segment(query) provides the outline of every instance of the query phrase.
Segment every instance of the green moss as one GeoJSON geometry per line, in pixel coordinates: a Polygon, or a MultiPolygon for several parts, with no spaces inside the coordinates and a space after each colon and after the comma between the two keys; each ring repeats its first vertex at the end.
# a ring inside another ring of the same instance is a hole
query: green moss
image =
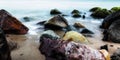
{"type": "Polygon", "coordinates": [[[114,7],[110,9],[112,10],[110,11],[117,12],[115,11],[120,11],[120,7],[114,7]]]}
{"type": "Polygon", "coordinates": [[[112,13],[108,10],[106,9],[101,9],[97,10],[90,15],[96,18],[104,18],[110,14],[112,13]]]}
{"type": "Polygon", "coordinates": [[[102,10],[101,9],[100,7],[96,7],[92,8],[88,11],[94,12],[98,10],[102,10]]]}
{"type": "Polygon", "coordinates": [[[51,15],[61,14],[61,12],[57,9],[52,9],[50,12],[51,15]]]}

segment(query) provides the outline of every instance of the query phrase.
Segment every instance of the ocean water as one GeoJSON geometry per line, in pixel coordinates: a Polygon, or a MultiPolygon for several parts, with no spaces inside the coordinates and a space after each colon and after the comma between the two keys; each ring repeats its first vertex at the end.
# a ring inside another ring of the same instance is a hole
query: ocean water
{"type": "Polygon", "coordinates": [[[51,9],[54,9],[55,8],[59,10],[64,14],[68,15],[69,16],[64,17],[68,20],[69,24],[74,24],[75,22],[79,22],[86,26],[89,29],[95,32],[96,31],[98,30],[98,27],[101,23],[103,19],[94,19],[90,17],[90,13],[89,10],[90,8],[98,6],[99,7],[110,9],[115,6],[120,6],[120,0],[0,0],[0,9],[4,9],[11,13],[11,14],[17,18],[30,29],[29,33],[32,34],[36,34],[38,33],[34,30],[37,30],[37,28],[41,27],[35,24],[38,23],[40,21],[48,20],[53,17],[54,16],[52,16],[49,14],[51,9]],[[75,18],[71,17],[71,14],[70,14],[73,9],[77,9],[82,12],[85,13],[86,13],[86,19],[79,18],[75,18]],[[25,22],[23,19],[23,17],[27,17],[25,16],[30,17],[34,19],[29,22],[25,22]]]}

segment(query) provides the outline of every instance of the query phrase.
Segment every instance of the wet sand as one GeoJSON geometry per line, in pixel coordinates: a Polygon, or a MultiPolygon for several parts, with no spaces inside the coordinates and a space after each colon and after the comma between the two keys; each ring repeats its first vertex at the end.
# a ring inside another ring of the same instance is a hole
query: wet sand
{"type": "MultiPolygon", "coordinates": [[[[17,43],[18,46],[19,47],[11,52],[12,60],[45,60],[45,58],[40,52],[38,49],[40,44],[39,43],[39,36],[41,35],[32,35],[29,34],[25,35],[7,35],[7,39],[8,41],[12,41],[16,43],[17,43]]],[[[102,39],[102,35],[100,31],[101,30],[97,30],[95,34],[94,33],[93,37],[87,37],[87,38],[90,42],[91,43],[87,45],[95,49],[99,49],[100,47],[101,46],[107,44],[108,44],[109,53],[112,54],[116,49],[120,47],[120,44],[108,42],[105,42],[100,39],[102,39]],[[110,46],[113,45],[113,47],[110,46]]]]}

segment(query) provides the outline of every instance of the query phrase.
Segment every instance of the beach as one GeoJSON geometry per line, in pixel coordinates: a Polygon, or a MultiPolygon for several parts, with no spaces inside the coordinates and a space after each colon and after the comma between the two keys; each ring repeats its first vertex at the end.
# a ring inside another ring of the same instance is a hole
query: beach
{"type": "Polygon", "coordinates": [[[86,37],[90,42],[90,44],[86,45],[92,47],[90,48],[98,49],[99,51],[100,46],[107,44],[108,44],[109,53],[112,54],[114,53],[117,48],[120,48],[120,44],[116,43],[102,41],[103,36],[102,31],[99,27],[101,24],[103,20],[104,19],[95,19],[90,16],[91,12],[89,12],[89,9],[93,8],[91,7],[96,7],[96,6],[108,9],[110,9],[115,6],[120,6],[120,2],[119,0],[113,1],[115,0],[110,0],[102,1],[104,0],[99,1],[95,0],[96,1],[88,0],[74,0],[76,1],[64,0],[66,1],[62,0],[57,1],[51,0],[35,0],[37,1],[31,0],[19,0],[21,1],[13,0],[1,0],[0,3],[0,9],[4,9],[8,11],[9,12],[20,21],[26,26],[29,28],[29,32],[27,34],[23,35],[12,35],[10,34],[6,35],[7,41],[11,41],[15,43],[17,43],[17,48],[11,51],[11,54],[12,60],[45,60],[45,59],[44,55],[42,55],[38,48],[39,48],[40,44],[39,40],[40,36],[43,31],[43,26],[39,25],[37,25],[38,22],[43,21],[49,20],[49,19],[53,17],[53,15],[50,15],[50,10],[55,8],[59,10],[64,14],[68,16],[65,16],[69,24],[75,24],[73,23],[78,22],[82,24],[87,28],[93,32],[94,32],[93,37],[86,37]],[[76,9],[82,12],[82,14],[87,13],[85,14],[86,18],[85,19],[81,18],[73,18],[71,15],[71,11],[73,10],[76,9]],[[30,17],[30,21],[25,21],[23,18],[26,17],[30,17]],[[112,47],[110,46],[113,45],[112,47]]]}

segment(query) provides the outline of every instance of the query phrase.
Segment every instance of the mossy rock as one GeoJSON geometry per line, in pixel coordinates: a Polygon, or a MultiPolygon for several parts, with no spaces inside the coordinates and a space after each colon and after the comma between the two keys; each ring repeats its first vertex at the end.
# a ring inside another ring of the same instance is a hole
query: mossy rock
{"type": "Polygon", "coordinates": [[[74,9],[71,13],[72,14],[78,13],[76,14],[82,13],[78,10],[74,9]]]}
{"type": "Polygon", "coordinates": [[[58,9],[52,9],[50,12],[51,15],[62,14],[58,9]]]}
{"type": "Polygon", "coordinates": [[[99,10],[98,10],[92,13],[91,16],[95,18],[104,18],[110,14],[112,13],[106,9],[101,9],[99,10]]]}
{"type": "Polygon", "coordinates": [[[95,7],[93,8],[92,8],[88,11],[93,12],[94,12],[98,10],[102,10],[101,9],[100,7],[95,7]]]}
{"type": "Polygon", "coordinates": [[[74,13],[73,15],[72,13],[72,17],[77,18],[81,17],[82,16],[78,13],[74,13]]]}
{"type": "Polygon", "coordinates": [[[110,9],[112,10],[110,11],[117,12],[115,11],[120,11],[120,7],[114,7],[110,9]]]}

